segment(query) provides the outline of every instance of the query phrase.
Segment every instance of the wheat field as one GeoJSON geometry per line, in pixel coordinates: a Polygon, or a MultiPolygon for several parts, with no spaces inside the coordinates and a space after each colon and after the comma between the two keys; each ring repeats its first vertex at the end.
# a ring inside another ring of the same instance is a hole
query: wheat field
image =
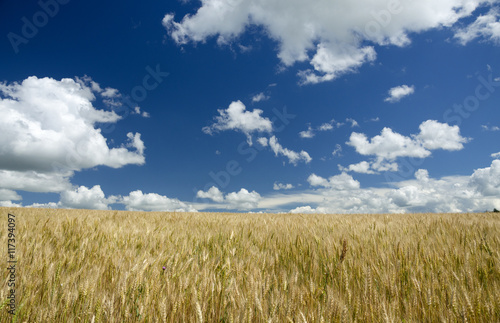
{"type": "Polygon", "coordinates": [[[500,322],[500,213],[464,214],[340,215],[185,213],[61,210],[17,208],[0,208],[0,239],[4,252],[4,263],[7,267],[8,212],[16,215],[16,315],[8,314],[7,270],[0,292],[0,322],[500,322]]]}

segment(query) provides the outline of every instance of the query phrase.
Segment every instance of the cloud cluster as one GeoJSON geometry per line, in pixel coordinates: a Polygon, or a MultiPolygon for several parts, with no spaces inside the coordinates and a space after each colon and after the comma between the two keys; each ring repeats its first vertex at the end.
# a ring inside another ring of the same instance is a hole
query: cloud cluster
{"type": "Polygon", "coordinates": [[[271,120],[260,115],[264,112],[259,109],[255,109],[251,112],[246,110],[245,105],[240,101],[236,101],[231,103],[227,109],[218,109],[219,115],[214,118],[216,122],[209,126],[207,126],[202,129],[204,133],[212,135],[214,132],[221,131],[232,130],[241,132],[247,136],[247,142],[252,146],[252,133],[259,132],[264,132],[271,133],[273,129],[271,120]]]}
{"type": "Polygon", "coordinates": [[[320,202],[314,202],[308,205],[306,199],[301,194],[302,205],[289,211],[293,213],[389,213],[422,212],[474,212],[490,210],[500,207],[500,160],[494,160],[490,167],[478,169],[470,176],[450,176],[437,179],[431,178],[427,170],[421,168],[415,172],[414,179],[391,183],[396,188],[361,188],[353,178],[343,173],[332,177],[328,180],[314,174],[309,177],[308,181],[312,187],[321,187],[313,192],[323,197],[320,202]]]}
{"type": "Polygon", "coordinates": [[[137,191],[130,192],[128,196],[125,196],[118,199],[118,202],[125,205],[126,209],[130,211],[165,211],[188,212],[198,212],[193,206],[181,201],[177,199],[173,199],[156,193],[151,193],[145,194],[140,190],[135,190],[137,191]]]}
{"type": "MultiPolygon", "coordinates": [[[[268,36],[279,44],[278,56],[284,66],[290,66],[297,62],[309,62],[310,68],[298,72],[303,84],[317,83],[332,80],[346,73],[354,72],[361,66],[376,59],[375,45],[382,46],[392,45],[405,46],[411,42],[410,34],[438,28],[449,28],[462,18],[469,17],[480,5],[493,6],[498,0],[458,0],[436,1],[431,0],[409,1],[365,0],[355,2],[348,0],[331,1],[313,0],[291,0],[287,1],[275,0],[252,0],[248,1],[226,0],[204,0],[196,13],[185,15],[180,21],[176,21],[173,13],[166,14],[162,22],[168,33],[177,44],[186,44],[190,42],[204,42],[211,37],[217,37],[218,44],[226,44],[235,40],[252,26],[261,26],[268,36]]],[[[457,32],[457,37],[463,44],[479,36],[498,40],[497,11],[493,9],[487,15],[479,18],[474,23],[457,32]]]]}
{"type": "Polygon", "coordinates": [[[360,187],[360,183],[351,176],[343,172],[341,174],[333,176],[328,179],[322,177],[315,174],[310,175],[307,180],[311,186],[316,187],[322,187],[327,188],[338,191],[346,191],[358,189],[360,187]]]}
{"type": "Polygon", "coordinates": [[[460,29],[456,32],[455,36],[463,46],[464,45],[475,39],[479,38],[495,42],[500,44],[500,11],[496,8],[492,8],[487,14],[478,16],[475,21],[468,26],[460,29]]]}
{"type": "MultiPolygon", "coordinates": [[[[141,165],[145,163],[144,151],[145,147],[138,133],[128,133],[127,142],[118,147],[110,148],[97,124],[116,123],[120,118],[115,112],[96,108],[93,104],[96,100],[96,95],[104,100],[112,100],[119,95],[117,90],[109,88],[103,89],[88,77],[72,79],[67,78],[59,81],[51,78],[39,78],[32,76],[19,83],[0,83],[0,126],[2,133],[0,140],[0,188],[38,192],[60,192],[71,188],[69,180],[75,171],[100,166],[119,168],[129,164],[141,165]]],[[[109,101],[107,107],[113,102],[109,101]]]]}
{"type": "MultiPolygon", "coordinates": [[[[302,138],[307,138],[309,139],[314,137],[319,130],[319,132],[330,131],[334,129],[334,128],[338,128],[345,124],[334,120],[329,121],[331,122],[324,123],[319,126],[315,128],[308,126],[308,130],[299,132],[299,136],[302,138]]],[[[348,119],[345,121],[349,122],[353,122],[357,125],[356,121],[352,119],[348,119]]]]}
{"type": "MultiPolygon", "coordinates": [[[[269,119],[260,115],[264,112],[259,109],[255,109],[251,112],[246,110],[245,105],[240,101],[233,101],[226,110],[222,109],[218,110],[219,116],[214,117],[215,121],[212,125],[202,128],[203,132],[210,135],[217,131],[224,131],[229,130],[242,132],[246,135],[248,145],[253,146],[252,133],[273,133],[273,122],[269,119]]],[[[309,163],[312,159],[306,151],[296,152],[284,147],[278,143],[278,139],[274,135],[269,138],[265,137],[258,137],[257,142],[264,147],[269,147],[274,152],[275,156],[283,156],[287,158],[291,164],[295,165],[299,162],[309,163]]]]}
{"type": "Polygon", "coordinates": [[[311,163],[312,159],[308,153],[304,151],[296,152],[283,147],[278,141],[278,139],[273,135],[269,140],[269,145],[271,149],[275,154],[276,156],[281,155],[288,158],[290,164],[297,165],[298,162],[302,161],[307,164],[307,163],[311,163]]]}
{"type": "Polygon", "coordinates": [[[454,151],[463,149],[463,144],[470,140],[461,136],[459,127],[450,125],[433,120],[428,120],[419,125],[420,133],[408,137],[395,132],[390,128],[384,127],[380,134],[368,140],[366,134],[353,132],[347,144],[355,148],[356,152],[365,156],[375,156],[374,160],[370,162],[370,167],[365,163],[351,165],[344,169],[355,171],[359,170],[363,173],[373,173],[377,171],[397,170],[397,165],[393,162],[400,157],[404,157],[425,158],[431,156],[431,150],[436,150],[440,149],[450,151],[454,151]]]}
{"type": "MultiPolygon", "coordinates": [[[[59,202],[51,202],[43,204],[36,203],[25,207],[50,208],[89,209],[98,210],[107,210],[112,209],[112,205],[120,204],[130,211],[155,211],[198,212],[193,205],[155,193],[150,193],[146,194],[139,190],[131,192],[126,196],[116,196],[112,195],[107,197],[99,185],[93,187],[89,188],[82,186],[71,188],[60,192],[60,198],[59,202]]],[[[16,200],[20,200],[20,197],[16,198],[16,195],[2,194],[3,190],[0,190],[0,205],[10,202],[3,199],[16,200]]],[[[21,207],[22,205],[16,205],[21,207]]]]}
{"type": "Polygon", "coordinates": [[[242,188],[239,192],[233,192],[229,193],[224,196],[223,194],[217,187],[213,186],[209,190],[205,192],[201,190],[197,192],[197,198],[209,199],[219,204],[216,206],[219,208],[228,208],[240,210],[248,210],[257,208],[259,202],[262,198],[259,193],[254,191],[250,192],[246,189],[242,188]]]}
{"type": "Polygon", "coordinates": [[[115,197],[106,198],[104,193],[99,185],[96,185],[90,189],[84,186],[80,186],[74,190],[70,190],[62,192],[60,196],[60,202],[56,205],[61,208],[88,209],[106,210],[110,208],[108,205],[117,202],[115,197]]]}

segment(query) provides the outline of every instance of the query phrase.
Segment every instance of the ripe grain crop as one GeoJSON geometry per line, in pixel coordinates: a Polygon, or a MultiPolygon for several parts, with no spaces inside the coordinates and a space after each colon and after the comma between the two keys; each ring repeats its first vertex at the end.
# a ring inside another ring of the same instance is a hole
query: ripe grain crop
{"type": "Polygon", "coordinates": [[[16,295],[17,307],[15,316],[8,314],[6,307],[7,286],[3,283],[0,289],[0,322],[378,322],[500,322],[500,213],[462,214],[325,215],[277,214],[177,213],[32,209],[24,208],[0,208],[0,241],[5,251],[7,243],[7,213],[16,214],[16,254],[17,260],[16,295]]]}

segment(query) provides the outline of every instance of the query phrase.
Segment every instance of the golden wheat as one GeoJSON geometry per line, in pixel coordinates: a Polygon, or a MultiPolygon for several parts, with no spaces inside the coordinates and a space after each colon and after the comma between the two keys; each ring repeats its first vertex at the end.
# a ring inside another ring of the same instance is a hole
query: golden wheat
{"type": "MultiPolygon", "coordinates": [[[[16,214],[16,316],[7,313],[7,279],[0,291],[0,322],[301,322],[500,322],[500,217],[498,213],[464,214],[331,215],[168,213],[0,208],[0,243],[7,248],[7,213],[16,214]]],[[[4,266],[8,259],[4,252],[4,266]]]]}

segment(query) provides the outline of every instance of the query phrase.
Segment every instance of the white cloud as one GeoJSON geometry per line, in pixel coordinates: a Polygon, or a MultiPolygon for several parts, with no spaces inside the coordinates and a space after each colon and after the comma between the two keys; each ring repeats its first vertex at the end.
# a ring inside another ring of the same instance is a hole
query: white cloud
{"type": "Polygon", "coordinates": [[[81,186],[73,190],[65,191],[61,193],[60,197],[60,201],[57,206],[63,208],[86,209],[90,209],[105,210],[110,209],[109,204],[116,202],[116,198],[112,197],[106,198],[104,193],[99,185],[96,185],[90,189],[84,186],[81,186]]]}
{"type": "Polygon", "coordinates": [[[298,153],[282,147],[278,142],[277,138],[273,135],[269,140],[269,145],[275,154],[276,156],[281,155],[282,155],[288,158],[290,164],[297,165],[298,162],[302,161],[306,163],[306,164],[310,162],[312,159],[307,152],[303,151],[303,150],[298,153]]]}
{"type": "Polygon", "coordinates": [[[388,92],[389,96],[384,101],[392,103],[399,102],[402,98],[410,95],[414,93],[415,89],[413,85],[411,86],[406,85],[403,85],[395,87],[391,88],[388,92]]]}
{"type": "Polygon", "coordinates": [[[14,171],[0,170],[0,187],[15,190],[19,190],[33,192],[55,192],[55,193],[71,189],[72,186],[69,180],[72,175],[73,177],[73,172],[66,172],[68,171],[41,173],[34,171],[14,171]]]}
{"type": "MultiPolygon", "coordinates": [[[[422,169],[415,171],[415,178],[391,183],[397,188],[362,188],[353,186],[338,190],[333,190],[329,180],[327,180],[312,173],[308,180],[312,187],[323,187],[314,191],[316,195],[311,192],[307,195],[298,192],[290,194],[286,200],[280,195],[279,200],[294,201],[300,200],[303,205],[294,208],[289,212],[298,213],[384,213],[427,212],[473,212],[491,210],[500,206],[500,175],[500,161],[494,161],[490,167],[476,170],[472,176],[450,176],[437,179],[431,178],[427,170],[422,169]],[[321,196],[320,201],[314,196],[321,196]],[[296,194],[297,198],[292,198],[296,194]]],[[[347,176],[344,181],[350,182],[347,176]]]]}
{"type": "Polygon", "coordinates": [[[289,190],[294,188],[295,187],[291,184],[287,184],[277,183],[275,182],[273,186],[273,190],[289,190]]]}
{"type": "Polygon", "coordinates": [[[31,205],[26,206],[26,208],[48,208],[55,209],[59,208],[60,205],[58,203],[52,202],[48,202],[50,203],[35,203],[31,205]]]}
{"type": "Polygon", "coordinates": [[[265,137],[259,137],[257,140],[257,141],[261,146],[266,147],[268,146],[268,139],[265,137]]]}
{"type": "MultiPolygon", "coordinates": [[[[180,22],[174,20],[174,14],[167,14],[162,21],[172,39],[179,44],[185,44],[189,42],[204,42],[209,38],[216,36],[219,44],[225,44],[237,40],[246,30],[256,26],[263,26],[264,33],[279,44],[278,57],[285,66],[290,66],[297,62],[308,61],[311,67],[299,73],[302,83],[316,83],[334,79],[346,73],[355,72],[362,64],[374,61],[376,54],[373,45],[386,46],[392,45],[404,46],[410,43],[409,35],[437,28],[449,28],[462,18],[471,16],[475,9],[484,4],[492,6],[495,0],[453,0],[441,1],[427,0],[407,2],[388,2],[384,0],[363,0],[354,2],[349,0],[330,1],[314,0],[291,0],[287,1],[271,0],[236,1],[232,0],[204,0],[196,13],[185,15],[180,22]]],[[[487,22],[479,21],[477,29],[491,37],[496,37],[496,20],[487,22]]]]}
{"type": "Polygon", "coordinates": [[[106,98],[116,98],[120,96],[119,91],[117,89],[113,89],[113,88],[107,87],[103,92],[102,90],[101,95],[106,98]]]}
{"type": "Polygon", "coordinates": [[[385,164],[385,161],[393,161],[399,157],[408,157],[425,158],[431,155],[431,150],[441,149],[451,151],[463,149],[463,143],[469,142],[469,139],[462,137],[458,126],[451,126],[432,120],[428,120],[419,125],[420,133],[409,137],[394,132],[389,128],[383,128],[380,134],[368,140],[365,134],[355,132],[351,134],[350,138],[347,144],[355,148],[359,154],[376,156],[377,158],[372,167],[377,170],[382,170],[387,167],[392,168],[394,166],[385,164]]]}
{"type": "Polygon", "coordinates": [[[346,122],[350,122],[351,123],[351,127],[359,127],[359,125],[357,121],[351,118],[347,118],[346,121],[346,122]]]}
{"type": "MultiPolygon", "coordinates": [[[[213,186],[209,190],[205,192],[201,190],[197,192],[197,198],[203,198],[210,199],[217,203],[216,208],[234,209],[241,210],[246,210],[253,209],[257,207],[261,198],[260,194],[254,191],[250,192],[246,189],[242,188],[239,192],[233,192],[229,193],[224,196],[223,194],[217,187],[213,186]]],[[[213,207],[213,205],[206,205],[201,208],[209,208],[213,207]]]]}
{"type": "Polygon", "coordinates": [[[369,140],[368,139],[365,134],[353,132],[351,135],[347,144],[355,148],[358,153],[362,155],[374,155],[380,158],[391,160],[393,160],[398,157],[417,157],[421,158],[428,157],[431,153],[427,150],[418,142],[409,137],[406,137],[398,133],[393,132],[392,129],[385,127],[381,132],[381,134],[374,137],[369,140]]]}
{"type": "Polygon", "coordinates": [[[259,109],[255,109],[251,112],[246,110],[245,105],[240,101],[236,101],[231,103],[227,110],[219,109],[218,111],[220,115],[215,117],[216,122],[209,126],[203,128],[203,132],[207,134],[212,134],[216,131],[224,131],[229,130],[240,131],[246,135],[249,145],[253,144],[251,134],[255,132],[263,132],[272,133],[272,122],[267,118],[260,117],[263,111],[259,109]]]}
{"type": "Polygon", "coordinates": [[[491,156],[491,157],[496,158],[500,158],[500,152],[496,153],[492,153],[491,156]]]}
{"type": "Polygon", "coordinates": [[[343,125],[342,123],[335,122],[335,120],[329,121],[331,122],[321,124],[318,128],[313,128],[310,126],[307,127],[309,128],[305,131],[301,131],[298,135],[302,138],[312,138],[316,135],[314,131],[329,131],[334,129],[334,123],[336,127],[339,127],[343,125]]]}
{"type": "Polygon", "coordinates": [[[319,176],[315,174],[311,174],[307,179],[310,185],[314,187],[319,186],[336,190],[340,191],[345,190],[352,190],[360,188],[360,183],[353,179],[354,178],[343,171],[341,174],[330,177],[328,180],[319,176]]]}
{"type": "Polygon", "coordinates": [[[333,130],[333,125],[330,123],[325,123],[321,125],[318,129],[320,131],[326,131],[333,130]]]}
{"type": "Polygon", "coordinates": [[[22,197],[19,195],[14,191],[6,189],[0,189],[0,201],[15,201],[22,200],[22,197]]]}
{"type": "Polygon", "coordinates": [[[343,147],[339,144],[336,144],[336,146],[333,152],[332,153],[332,154],[334,157],[339,156],[341,156],[342,148],[343,147]]]}
{"type": "Polygon", "coordinates": [[[222,193],[217,187],[213,186],[207,192],[201,191],[203,190],[198,191],[196,196],[199,198],[203,198],[210,199],[215,202],[222,203],[224,200],[223,194],[222,193]]]}
{"type": "Polygon", "coordinates": [[[463,149],[463,143],[467,143],[470,139],[465,138],[460,135],[460,130],[457,125],[453,126],[433,120],[428,120],[419,125],[420,133],[415,138],[422,143],[422,147],[432,150],[441,149],[451,151],[463,149]]]}
{"type": "Polygon", "coordinates": [[[309,139],[314,137],[315,135],[314,130],[310,127],[309,126],[307,131],[303,131],[299,132],[299,136],[302,138],[307,138],[309,139]]]}
{"type": "Polygon", "coordinates": [[[262,92],[252,97],[252,102],[255,103],[268,100],[270,99],[270,97],[266,95],[262,92]]]}
{"type": "Polygon", "coordinates": [[[324,214],[328,213],[326,209],[322,207],[314,208],[313,208],[310,206],[302,206],[294,209],[290,210],[290,213],[295,214],[324,214]]]}
{"type": "Polygon", "coordinates": [[[140,110],[142,109],[138,106],[137,105],[134,109],[134,114],[138,114],[145,118],[149,118],[150,116],[151,115],[147,112],[143,111],[140,110]]]}
{"type": "Polygon", "coordinates": [[[351,171],[359,173],[368,174],[376,174],[376,172],[371,169],[372,165],[368,162],[367,161],[363,161],[356,164],[352,164],[345,168],[339,165],[339,169],[342,171],[351,171]]]}
{"type": "Polygon", "coordinates": [[[102,90],[99,85],[87,77],[80,79],[63,79],[59,81],[48,77],[39,79],[33,75],[20,83],[0,83],[0,123],[0,127],[3,131],[0,141],[0,179],[0,187],[41,192],[61,191],[68,188],[68,182],[74,171],[100,166],[106,166],[117,168],[131,164],[141,165],[145,163],[144,145],[140,139],[140,134],[129,134],[128,146],[134,148],[133,152],[124,147],[110,148],[100,130],[96,128],[96,123],[116,123],[120,118],[115,112],[96,109],[93,105],[97,94],[106,93],[108,98],[112,96],[111,90],[102,90]],[[12,177],[20,177],[17,184],[12,181],[12,177]]]}
{"type": "Polygon", "coordinates": [[[481,125],[481,128],[486,131],[500,131],[500,127],[496,126],[490,126],[492,127],[485,125],[481,125]]]}
{"type": "Polygon", "coordinates": [[[13,203],[12,201],[0,201],[0,207],[22,207],[22,205],[17,203],[13,203]]]}
{"type": "Polygon", "coordinates": [[[493,160],[491,166],[484,168],[475,170],[470,179],[469,185],[474,188],[480,193],[484,196],[500,196],[500,160],[496,159],[497,160],[493,160]]]}
{"type": "Polygon", "coordinates": [[[466,27],[460,29],[455,33],[454,37],[458,39],[461,44],[464,45],[477,38],[482,38],[496,43],[500,42],[500,11],[496,8],[490,10],[487,14],[477,17],[475,21],[466,27]]]}
{"type": "Polygon", "coordinates": [[[226,195],[225,200],[229,203],[231,207],[240,210],[244,210],[253,209],[257,207],[259,202],[261,198],[260,194],[254,191],[250,192],[243,188],[238,192],[233,192],[226,195]]]}
{"type": "Polygon", "coordinates": [[[298,74],[301,79],[301,84],[315,84],[335,79],[344,74],[354,72],[362,65],[367,62],[373,62],[376,58],[376,52],[372,46],[368,46],[359,48],[355,46],[346,45],[342,46],[337,45],[333,46],[328,46],[321,43],[316,47],[316,53],[310,61],[314,68],[302,71],[298,74]]]}
{"type": "Polygon", "coordinates": [[[154,193],[145,194],[140,190],[135,190],[137,191],[130,192],[128,196],[123,197],[117,202],[124,204],[127,210],[132,211],[165,211],[188,212],[197,212],[197,210],[192,206],[177,199],[173,199],[154,193]]]}

